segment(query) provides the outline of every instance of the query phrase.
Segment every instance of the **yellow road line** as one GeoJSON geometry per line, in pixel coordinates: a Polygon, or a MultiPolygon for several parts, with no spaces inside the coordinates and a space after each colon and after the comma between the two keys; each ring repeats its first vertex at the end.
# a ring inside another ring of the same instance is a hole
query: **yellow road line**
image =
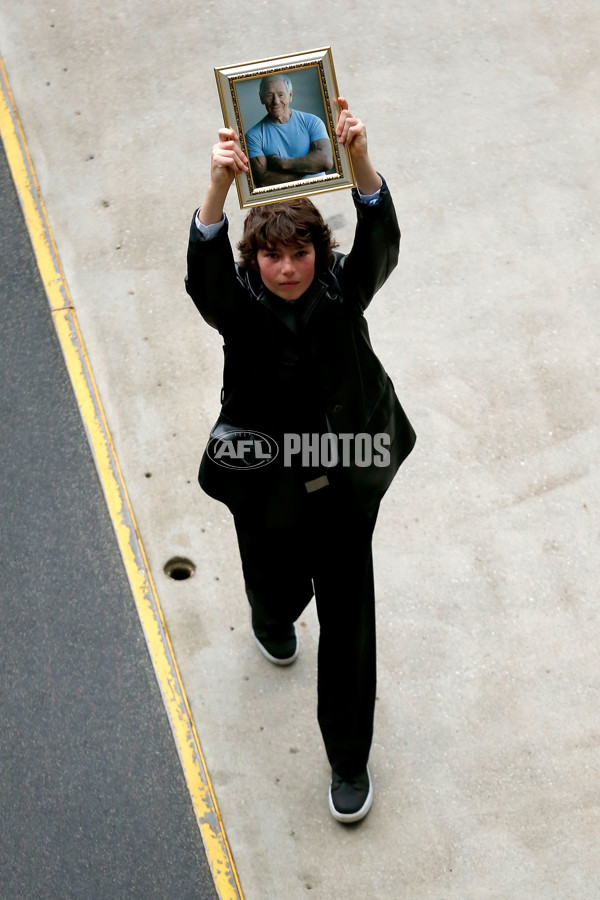
{"type": "Polygon", "coordinates": [[[37,263],[48,298],[54,323],[98,471],[152,662],[165,705],[218,895],[221,900],[243,900],[242,892],[201,747],[177,664],[166,628],[160,604],[148,565],[106,419],[78,325],[69,290],[46,214],[40,191],[10,88],[3,62],[0,57],[0,133],[32,243],[37,263]]]}

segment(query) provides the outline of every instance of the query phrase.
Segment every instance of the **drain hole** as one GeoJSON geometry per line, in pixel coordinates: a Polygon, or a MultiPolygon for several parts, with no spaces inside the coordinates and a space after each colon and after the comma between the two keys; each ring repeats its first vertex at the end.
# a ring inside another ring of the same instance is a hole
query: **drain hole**
{"type": "Polygon", "coordinates": [[[178,557],[174,557],[165,564],[164,570],[167,575],[174,580],[181,581],[186,580],[194,575],[196,567],[189,559],[178,557]]]}

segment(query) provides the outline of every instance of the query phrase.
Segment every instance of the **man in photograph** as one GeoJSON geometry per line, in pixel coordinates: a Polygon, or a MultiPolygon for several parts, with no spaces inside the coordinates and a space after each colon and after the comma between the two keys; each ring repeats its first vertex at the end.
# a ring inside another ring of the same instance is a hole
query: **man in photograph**
{"type": "Polygon", "coordinates": [[[257,188],[326,174],[333,164],[331,143],[324,123],[318,116],[293,109],[291,105],[293,93],[292,83],[288,77],[280,74],[262,77],[259,92],[260,99],[266,109],[267,115],[245,133],[246,143],[252,174],[257,188]]]}

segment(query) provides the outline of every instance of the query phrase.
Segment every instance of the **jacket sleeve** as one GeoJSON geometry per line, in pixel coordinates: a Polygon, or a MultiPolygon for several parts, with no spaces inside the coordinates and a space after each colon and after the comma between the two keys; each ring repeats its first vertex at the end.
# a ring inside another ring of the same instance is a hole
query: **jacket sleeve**
{"type": "Polygon", "coordinates": [[[362,312],[366,309],[374,295],[382,286],[396,266],[398,261],[400,240],[400,231],[392,199],[386,183],[382,177],[382,185],[379,199],[372,205],[361,202],[356,191],[353,191],[353,199],[356,207],[357,221],[353,245],[349,254],[340,260],[340,268],[336,274],[339,280],[344,298],[356,305],[358,311],[362,312]]]}
{"type": "Polygon", "coordinates": [[[228,225],[227,221],[213,238],[207,239],[202,236],[195,222],[195,213],[191,223],[187,257],[187,274],[185,280],[185,286],[195,305],[207,323],[221,332],[235,314],[239,299],[237,275],[233,254],[228,235],[228,225]]]}

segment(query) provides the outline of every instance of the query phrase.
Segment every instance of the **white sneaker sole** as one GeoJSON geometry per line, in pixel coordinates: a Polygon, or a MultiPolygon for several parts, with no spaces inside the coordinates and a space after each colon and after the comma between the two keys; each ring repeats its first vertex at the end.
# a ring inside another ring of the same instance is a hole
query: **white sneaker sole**
{"type": "Polygon", "coordinates": [[[335,808],[332,797],[331,788],[331,784],[329,790],[329,806],[331,814],[337,821],[347,824],[360,821],[367,815],[371,808],[373,800],[373,789],[370,774],[367,767],[367,772],[369,776],[369,789],[368,794],[362,807],[354,813],[341,813],[335,808]]]}
{"type": "Polygon", "coordinates": [[[254,633],[252,633],[256,644],[263,656],[273,664],[282,667],[288,666],[295,662],[299,653],[299,641],[297,633],[296,635],[296,649],[294,654],[290,657],[282,659],[272,656],[261,643],[254,633]]]}

